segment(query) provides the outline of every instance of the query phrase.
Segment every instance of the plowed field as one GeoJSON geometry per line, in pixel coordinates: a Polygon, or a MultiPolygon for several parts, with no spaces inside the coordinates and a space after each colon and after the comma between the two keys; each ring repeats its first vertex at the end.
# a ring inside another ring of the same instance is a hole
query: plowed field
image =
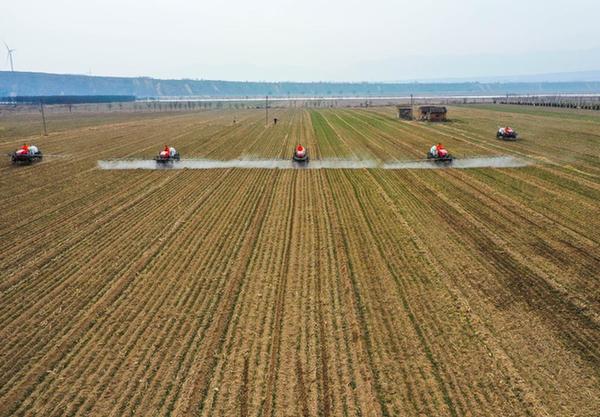
{"type": "Polygon", "coordinates": [[[0,119],[0,151],[6,154],[24,142],[34,142],[49,156],[37,165],[15,167],[5,158],[0,164],[0,416],[490,416],[599,416],[600,404],[600,116],[590,112],[485,106],[450,108],[450,124],[425,124],[395,120],[395,108],[272,111],[281,123],[266,128],[261,110],[213,111],[185,114],[66,116],[49,120],[50,137],[26,136],[38,131],[39,120],[2,115],[0,119]],[[332,158],[390,161],[422,158],[432,144],[442,141],[457,158],[506,155],[527,159],[532,165],[520,168],[434,169],[314,169],[100,170],[96,161],[114,158],[150,158],[166,143],[177,147],[183,158],[232,159],[243,157],[289,159],[295,143],[307,145],[313,160],[332,158]],[[494,137],[497,127],[510,123],[523,137],[519,142],[501,142],[494,137]]]}

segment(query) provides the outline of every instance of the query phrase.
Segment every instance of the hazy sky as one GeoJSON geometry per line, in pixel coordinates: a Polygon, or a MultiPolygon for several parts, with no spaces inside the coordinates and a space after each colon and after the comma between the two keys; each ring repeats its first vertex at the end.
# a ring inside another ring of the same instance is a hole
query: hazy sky
{"type": "MultiPolygon", "coordinates": [[[[236,0],[230,1],[172,0],[3,0],[0,9],[0,38],[16,50],[14,57],[16,70],[112,75],[243,80],[287,80],[308,81],[321,80],[382,81],[415,79],[523,74],[600,69],[600,0],[314,0],[236,0]]],[[[0,56],[0,69],[8,69],[5,50],[0,56]]]]}

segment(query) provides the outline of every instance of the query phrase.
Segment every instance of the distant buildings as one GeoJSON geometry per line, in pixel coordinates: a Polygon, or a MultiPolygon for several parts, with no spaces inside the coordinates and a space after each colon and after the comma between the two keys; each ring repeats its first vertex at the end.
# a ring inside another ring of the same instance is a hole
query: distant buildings
{"type": "Polygon", "coordinates": [[[413,120],[413,110],[412,106],[397,106],[398,114],[399,119],[406,120],[413,120]]]}
{"type": "Polygon", "coordinates": [[[447,120],[447,108],[443,106],[420,106],[419,108],[420,118],[418,118],[422,121],[439,122],[443,122],[447,120]]]}

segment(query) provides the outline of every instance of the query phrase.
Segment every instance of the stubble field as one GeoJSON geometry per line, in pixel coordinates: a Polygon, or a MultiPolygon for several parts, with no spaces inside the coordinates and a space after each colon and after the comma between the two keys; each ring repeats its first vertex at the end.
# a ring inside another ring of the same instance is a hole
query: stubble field
{"type": "Polygon", "coordinates": [[[49,121],[51,136],[39,138],[39,120],[33,117],[0,116],[0,151],[6,154],[24,142],[35,142],[49,157],[37,165],[14,167],[6,157],[0,166],[0,416],[99,416],[597,416],[600,404],[600,116],[591,112],[543,110],[505,106],[450,107],[451,123],[434,125],[395,120],[395,109],[273,109],[280,123],[265,128],[263,111],[249,110],[146,115],[61,116],[49,121]],[[524,168],[430,169],[318,169],[100,170],[97,161],[114,158],[150,158],[166,143],[175,146],[184,158],[233,159],[242,157],[289,160],[294,144],[306,144],[313,160],[337,158],[388,161],[422,158],[431,145],[441,141],[458,157],[509,155],[525,159],[532,164],[524,168]],[[516,127],[523,140],[506,143],[494,138],[497,127],[507,124],[516,127]]]}

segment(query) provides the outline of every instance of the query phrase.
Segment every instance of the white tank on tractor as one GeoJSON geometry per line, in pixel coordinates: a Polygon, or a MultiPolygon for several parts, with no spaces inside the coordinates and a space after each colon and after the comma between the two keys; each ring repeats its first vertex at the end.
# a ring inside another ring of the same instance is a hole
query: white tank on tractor
{"type": "Polygon", "coordinates": [[[293,156],[293,160],[297,162],[308,162],[309,159],[308,152],[307,148],[299,144],[294,150],[293,156]]]}

